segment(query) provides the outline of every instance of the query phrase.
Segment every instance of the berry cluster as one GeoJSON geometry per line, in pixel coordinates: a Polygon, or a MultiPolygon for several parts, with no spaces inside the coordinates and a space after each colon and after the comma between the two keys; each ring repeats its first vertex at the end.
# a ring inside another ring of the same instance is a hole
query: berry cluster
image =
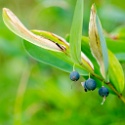
{"type": "MultiPolygon", "coordinates": [[[[96,89],[96,81],[94,79],[90,78],[85,81],[86,82],[81,82],[81,83],[84,88],[85,92],[90,91],[92,91],[96,89]]],[[[109,92],[109,91],[106,87],[102,86],[99,90],[98,92],[101,97],[103,97],[103,100],[102,105],[104,102],[106,97],[108,96],[109,92]]],[[[70,74],[70,79],[73,81],[78,81],[80,77],[79,73],[76,71],[72,71],[70,74]]]]}

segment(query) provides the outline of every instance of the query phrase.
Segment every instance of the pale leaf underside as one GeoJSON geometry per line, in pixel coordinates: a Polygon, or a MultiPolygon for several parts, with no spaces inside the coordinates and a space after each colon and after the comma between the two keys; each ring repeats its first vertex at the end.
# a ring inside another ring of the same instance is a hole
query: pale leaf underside
{"type": "Polygon", "coordinates": [[[43,48],[55,51],[59,51],[60,52],[61,50],[55,43],[49,40],[34,34],[27,29],[20,21],[9,9],[5,8],[3,10],[3,19],[8,28],[17,35],[26,40],[32,43],[33,44],[43,48]]]}
{"type": "Polygon", "coordinates": [[[90,45],[91,50],[93,55],[96,59],[99,65],[100,65],[100,69],[101,73],[104,78],[106,77],[106,73],[105,75],[106,71],[105,70],[104,59],[102,51],[102,49],[100,41],[99,34],[97,29],[96,20],[96,13],[94,8],[94,4],[91,9],[90,21],[89,26],[89,31],[90,45]]]}
{"type": "MultiPolygon", "coordinates": [[[[3,18],[4,22],[9,29],[14,33],[27,41],[33,44],[42,48],[58,52],[62,52],[66,51],[69,52],[69,43],[67,43],[64,39],[57,35],[46,31],[39,31],[42,33],[46,33],[47,35],[48,36],[41,35],[36,33],[32,32],[25,27],[12,11],[6,8],[3,8],[3,18]]],[[[85,65],[86,70],[87,68],[93,70],[94,68],[93,64],[92,63],[84,53],[81,54],[82,61],[83,65],[84,63],[85,65]]],[[[36,31],[38,31],[37,29],[36,31]]],[[[68,54],[69,56],[69,53],[68,54]]]]}

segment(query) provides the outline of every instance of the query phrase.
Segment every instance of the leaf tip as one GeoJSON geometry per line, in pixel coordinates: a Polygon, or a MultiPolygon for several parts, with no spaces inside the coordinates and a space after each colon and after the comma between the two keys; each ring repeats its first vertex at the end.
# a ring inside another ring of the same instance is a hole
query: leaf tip
{"type": "Polygon", "coordinates": [[[4,18],[4,15],[6,15],[7,8],[3,8],[2,11],[3,9],[3,14],[2,12],[4,18]]]}
{"type": "Polygon", "coordinates": [[[5,15],[8,16],[8,13],[9,9],[5,8],[3,8],[3,18],[5,15]]]}
{"type": "Polygon", "coordinates": [[[96,13],[96,7],[95,3],[93,3],[91,9],[92,12],[96,13]]]}
{"type": "Polygon", "coordinates": [[[3,12],[6,12],[8,9],[7,8],[3,8],[3,12]]]}
{"type": "Polygon", "coordinates": [[[8,26],[10,23],[11,22],[13,22],[12,17],[14,17],[13,13],[7,8],[3,8],[3,13],[2,14],[4,23],[8,26]]]}

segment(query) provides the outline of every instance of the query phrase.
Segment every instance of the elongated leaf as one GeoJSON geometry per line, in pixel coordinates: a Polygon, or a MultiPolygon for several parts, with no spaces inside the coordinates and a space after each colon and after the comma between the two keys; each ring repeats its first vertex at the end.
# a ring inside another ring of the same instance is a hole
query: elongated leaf
{"type": "MultiPolygon", "coordinates": [[[[5,8],[3,10],[3,18],[4,22],[9,29],[14,33],[24,39],[32,43],[33,44],[43,48],[51,50],[61,52],[62,50],[57,46],[59,45],[57,45],[53,42],[49,40],[34,34],[27,29],[14,14],[9,9],[5,8]]],[[[64,49],[64,46],[63,47],[64,49]]]]}
{"type": "MultiPolygon", "coordinates": [[[[73,63],[70,57],[67,56],[63,53],[58,53],[56,52],[43,49],[39,48],[41,47],[35,46],[32,44],[26,41],[24,41],[24,45],[28,53],[36,60],[43,63],[53,66],[57,68],[66,72],[72,72],[73,68],[73,63]]],[[[79,72],[82,75],[86,75],[84,76],[88,75],[88,71],[87,73],[80,65],[76,65],[76,66],[75,70],[79,72]]]]}
{"type": "Polygon", "coordinates": [[[65,47],[65,45],[68,50],[69,48],[69,44],[70,43],[66,42],[66,40],[59,36],[53,33],[41,30],[30,30],[35,34],[41,36],[47,39],[52,41],[57,44],[61,45],[65,47]]]}
{"type": "Polygon", "coordinates": [[[109,58],[109,77],[111,82],[115,87],[117,90],[117,91],[121,93],[123,91],[125,82],[124,79],[124,75],[123,70],[119,62],[115,56],[114,55],[114,54],[109,51],[108,50],[109,58]]]}
{"type": "Polygon", "coordinates": [[[91,50],[93,54],[100,66],[100,70],[102,74],[102,76],[106,79],[107,79],[108,65],[108,54],[105,40],[102,30],[101,24],[97,15],[96,12],[94,5],[92,5],[90,19],[89,28],[89,32],[90,44],[91,50]]]}
{"type": "Polygon", "coordinates": [[[82,32],[83,16],[83,0],[77,0],[77,1],[74,14],[73,20],[70,33],[70,53],[71,57],[75,63],[81,63],[81,42],[82,32]]]}
{"type": "MultiPolygon", "coordinates": [[[[9,29],[17,35],[29,42],[35,45],[45,49],[52,50],[58,52],[63,52],[69,56],[69,43],[68,43],[62,38],[61,37],[49,32],[45,31],[41,31],[33,30],[34,34],[25,27],[24,26],[20,21],[9,9],[5,8],[3,10],[3,18],[4,22],[9,29]]],[[[82,67],[86,68],[86,70],[91,71],[93,71],[93,66],[90,60],[82,53],[81,55],[82,61],[82,65],[83,63],[82,67]]]]}
{"type": "MultiPolygon", "coordinates": [[[[61,47],[65,46],[67,46],[65,47],[68,49],[64,50],[64,53],[66,53],[65,57],[66,56],[70,56],[69,51],[69,44],[61,37],[57,35],[46,31],[38,30],[31,30],[32,32],[40,36],[50,40],[57,44],[59,44],[57,45],[61,47]],[[60,45],[61,43],[61,46],[60,45]]],[[[81,61],[82,67],[84,67],[87,71],[92,73],[94,69],[94,67],[92,63],[88,58],[82,51],[81,54],[81,61]]],[[[63,47],[62,50],[63,51],[63,47]]]]}

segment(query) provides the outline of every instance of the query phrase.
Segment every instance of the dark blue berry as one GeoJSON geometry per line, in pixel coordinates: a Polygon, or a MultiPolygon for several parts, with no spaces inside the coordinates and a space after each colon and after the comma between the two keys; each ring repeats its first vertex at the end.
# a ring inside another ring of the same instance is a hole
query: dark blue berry
{"type": "Polygon", "coordinates": [[[105,97],[107,97],[109,93],[109,91],[106,87],[102,86],[99,90],[98,92],[100,96],[105,97]]]}
{"type": "Polygon", "coordinates": [[[95,90],[96,86],[96,83],[94,79],[89,78],[89,79],[85,81],[84,86],[85,89],[90,90],[95,90]]]}
{"type": "Polygon", "coordinates": [[[72,71],[70,74],[70,79],[73,81],[77,81],[80,77],[79,73],[76,71],[72,71]]]}

